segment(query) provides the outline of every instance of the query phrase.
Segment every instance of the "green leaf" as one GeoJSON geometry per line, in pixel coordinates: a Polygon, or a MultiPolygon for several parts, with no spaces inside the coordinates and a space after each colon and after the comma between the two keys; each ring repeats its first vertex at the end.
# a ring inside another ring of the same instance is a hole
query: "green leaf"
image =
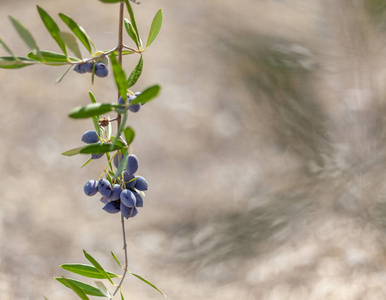
{"type": "Polygon", "coordinates": [[[122,118],[121,123],[116,134],[116,136],[113,140],[112,142],[112,146],[116,144],[117,143],[122,131],[123,131],[123,129],[125,125],[127,118],[127,111],[125,111],[122,118]]]}
{"type": "Polygon", "coordinates": [[[161,28],[162,24],[162,11],[163,10],[159,9],[154,18],[152,22],[148,37],[147,41],[146,46],[147,47],[154,41],[158,34],[161,28]]]}
{"type": "MultiPolygon", "coordinates": [[[[78,274],[85,277],[99,279],[105,279],[104,275],[101,274],[99,270],[94,267],[90,265],[82,264],[65,264],[61,265],[62,268],[73,273],[78,274]]],[[[120,277],[120,276],[111,272],[107,272],[108,276],[111,278],[120,277]]]]}
{"type": "Polygon", "coordinates": [[[67,55],[67,52],[65,42],[63,41],[59,27],[49,14],[43,9],[41,7],[37,6],[38,11],[43,22],[45,26],[53,38],[57,43],[65,55],[67,55]]]}
{"type": "MultiPolygon", "coordinates": [[[[68,283],[68,281],[69,281],[73,283],[79,287],[85,294],[93,296],[101,297],[105,297],[104,293],[100,290],[97,288],[85,283],[74,279],[66,278],[68,283]]],[[[55,277],[56,280],[62,284],[67,287],[69,287],[63,278],[57,277],[55,277]]]]}
{"type": "Polygon", "coordinates": [[[142,45],[140,37],[136,23],[135,17],[130,3],[129,0],[124,0],[126,4],[127,9],[129,14],[131,23],[136,34],[138,38],[140,45],[141,48],[142,46],[142,45]]]}
{"type": "MultiPolygon", "coordinates": [[[[101,132],[100,133],[100,128],[98,123],[100,116],[98,115],[94,115],[96,116],[92,116],[92,118],[94,125],[95,129],[99,136],[100,136],[101,132]]],[[[92,92],[90,90],[89,93],[88,91],[89,95],[89,96],[92,103],[97,103],[96,99],[92,92]]]]}
{"type": "Polygon", "coordinates": [[[90,158],[80,167],[82,168],[86,166],[92,162],[93,160],[94,159],[90,158]]]}
{"type": "Polygon", "coordinates": [[[10,49],[0,37],[0,46],[4,48],[12,57],[15,57],[14,53],[10,50],[10,49]]]}
{"type": "Polygon", "coordinates": [[[124,154],[126,155],[123,155],[122,159],[115,174],[113,174],[113,179],[115,179],[119,177],[122,173],[126,167],[128,160],[128,154],[124,154]]]}
{"type": "Polygon", "coordinates": [[[166,294],[165,294],[158,288],[153,284],[147,280],[140,276],[136,274],[132,273],[129,273],[138,278],[147,284],[155,289],[165,297],[167,297],[166,294]]]}
{"type": "Polygon", "coordinates": [[[73,282],[68,280],[67,278],[63,277],[62,278],[62,279],[66,285],[68,287],[74,291],[82,300],[89,300],[89,299],[83,290],[74,283],[73,282]]]}
{"type": "Polygon", "coordinates": [[[115,82],[117,86],[119,92],[122,97],[126,102],[127,99],[127,81],[126,76],[120,64],[117,59],[114,55],[111,55],[110,58],[114,75],[115,82]]]}
{"type": "Polygon", "coordinates": [[[99,281],[95,281],[96,284],[99,289],[103,294],[106,297],[111,298],[112,296],[111,294],[103,283],[104,282],[99,281]]]}
{"type": "Polygon", "coordinates": [[[124,21],[124,23],[126,31],[130,37],[134,42],[139,50],[140,46],[140,41],[132,25],[129,20],[125,18],[124,21]]]}
{"type": "Polygon", "coordinates": [[[65,76],[66,76],[68,72],[72,67],[72,65],[70,65],[66,71],[56,80],[56,83],[60,83],[65,76]]]}
{"type": "Polygon", "coordinates": [[[160,90],[160,86],[158,85],[153,85],[141,92],[142,93],[138,95],[136,99],[131,102],[131,105],[135,105],[136,104],[141,103],[142,105],[148,102],[154,98],[158,95],[160,90]]]}
{"type": "Polygon", "coordinates": [[[89,52],[91,54],[92,52],[90,43],[93,44],[91,40],[83,28],[77,24],[74,20],[67,16],[67,15],[60,13],[59,15],[60,17],[63,21],[71,30],[78,38],[89,52]]]}
{"type": "Polygon", "coordinates": [[[72,118],[78,119],[83,118],[87,118],[98,115],[101,115],[108,112],[113,111],[114,111],[121,106],[117,104],[115,104],[114,104],[92,103],[85,106],[80,106],[75,108],[70,112],[69,116],[72,118]]]}
{"type": "Polygon", "coordinates": [[[16,69],[39,63],[39,62],[29,59],[22,57],[4,56],[6,57],[0,57],[0,68],[7,69],[16,69]]]}
{"type": "Polygon", "coordinates": [[[130,127],[126,127],[123,132],[124,132],[125,140],[126,138],[127,145],[130,145],[134,139],[135,135],[135,131],[130,127]]]}
{"type": "Polygon", "coordinates": [[[115,254],[111,251],[111,254],[114,259],[117,263],[120,268],[122,268],[120,261],[118,259],[115,254]]]}
{"type": "Polygon", "coordinates": [[[124,300],[124,297],[121,290],[120,292],[121,300],[124,300]]]}
{"type": "Polygon", "coordinates": [[[49,65],[62,65],[69,64],[70,61],[77,62],[75,61],[80,61],[79,59],[71,57],[66,56],[66,55],[54,52],[48,51],[43,51],[45,50],[41,51],[40,50],[41,57],[40,57],[36,55],[32,52],[27,55],[28,58],[42,62],[49,65]]]}
{"type": "Polygon", "coordinates": [[[40,51],[38,46],[35,40],[27,28],[20,22],[11,16],[9,16],[10,19],[12,23],[19,35],[36,56],[42,57],[41,56],[40,51]]]}
{"type": "Polygon", "coordinates": [[[101,2],[106,3],[115,3],[122,2],[122,0],[100,0],[101,2]]]}
{"type": "Polygon", "coordinates": [[[66,32],[62,32],[61,35],[64,41],[77,58],[82,59],[82,55],[77,42],[76,38],[70,33],[66,32]]]}
{"type": "Polygon", "coordinates": [[[141,75],[142,74],[143,66],[143,61],[142,54],[140,58],[140,59],[137,65],[132,72],[129,77],[127,81],[127,84],[128,88],[132,87],[137,81],[141,75]]]}
{"type": "Polygon", "coordinates": [[[99,271],[105,278],[109,280],[111,284],[115,284],[113,282],[107,273],[99,263],[89,254],[84,250],[83,251],[85,256],[87,260],[89,260],[99,271]]]}
{"type": "Polygon", "coordinates": [[[62,155],[67,156],[72,156],[80,154],[96,154],[107,153],[113,151],[119,150],[123,148],[125,148],[125,146],[122,142],[118,141],[117,142],[114,146],[112,144],[106,143],[107,144],[97,143],[71,149],[62,153],[62,155]]]}

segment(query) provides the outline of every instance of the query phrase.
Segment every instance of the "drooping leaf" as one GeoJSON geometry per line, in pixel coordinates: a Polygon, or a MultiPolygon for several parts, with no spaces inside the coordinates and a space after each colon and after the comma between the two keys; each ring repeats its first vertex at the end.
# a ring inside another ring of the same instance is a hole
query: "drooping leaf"
{"type": "Polygon", "coordinates": [[[126,127],[123,132],[124,132],[124,134],[127,144],[130,145],[134,139],[135,135],[135,131],[130,127],[126,127]]]}
{"type": "MultiPolygon", "coordinates": [[[[94,125],[95,129],[99,136],[101,134],[99,124],[98,126],[98,122],[100,117],[99,115],[94,115],[96,116],[92,116],[92,118],[94,125]]],[[[96,99],[92,92],[90,90],[89,92],[89,96],[92,103],[97,103],[96,99]]]]}
{"type": "Polygon", "coordinates": [[[131,102],[131,105],[134,105],[140,103],[143,105],[144,104],[147,102],[151,101],[153,99],[158,95],[160,90],[160,86],[158,85],[153,85],[143,91],[142,92],[142,93],[138,95],[136,99],[131,102]]]}
{"type": "Polygon", "coordinates": [[[143,66],[143,61],[142,54],[138,63],[130,75],[127,81],[127,84],[128,88],[132,87],[137,81],[141,75],[142,74],[143,66]]]}
{"type": "Polygon", "coordinates": [[[55,66],[60,65],[64,65],[69,63],[69,60],[75,62],[80,60],[76,58],[71,57],[67,57],[66,55],[54,52],[41,50],[43,51],[40,51],[41,57],[40,57],[36,55],[32,52],[28,53],[27,57],[31,59],[36,60],[48,65],[52,65],[55,66]]]}
{"type": "MultiPolygon", "coordinates": [[[[102,279],[106,278],[100,273],[100,271],[93,266],[84,264],[64,264],[60,266],[62,267],[62,268],[73,273],[78,274],[85,277],[98,279],[102,279]]],[[[108,276],[111,278],[120,277],[120,276],[111,272],[107,272],[108,276]]]]}
{"type": "Polygon", "coordinates": [[[10,50],[10,49],[0,37],[0,46],[6,50],[12,57],[15,57],[14,53],[10,50]]]}
{"type": "Polygon", "coordinates": [[[16,69],[21,68],[38,63],[40,62],[22,57],[4,56],[6,57],[0,57],[0,68],[7,69],[16,69]]]}
{"type": "Polygon", "coordinates": [[[123,155],[122,159],[115,174],[113,174],[113,179],[115,179],[119,177],[122,173],[126,167],[128,160],[128,154],[124,154],[126,155],[123,155]]]}
{"type": "Polygon", "coordinates": [[[99,281],[95,281],[96,284],[99,289],[103,294],[106,297],[111,298],[112,296],[111,294],[103,283],[104,282],[99,281]]]}
{"type": "Polygon", "coordinates": [[[142,47],[142,43],[140,37],[136,23],[135,17],[130,3],[129,0],[124,0],[126,4],[127,9],[129,14],[131,23],[136,34],[138,38],[140,44],[140,48],[142,47]]]}
{"type": "Polygon", "coordinates": [[[82,55],[80,50],[76,39],[71,33],[65,32],[61,32],[61,36],[65,43],[72,52],[77,58],[82,59],[82,55]]]}
{"type": "Polygon", "coordinates": [[[120,261],[118,259],[115,254],[111,251],[111,254],[114,259],[117,263],[120,268],[122,268],[120,261]]]}
{"type": "Polygon", "coordinates": [[[162,11],[163,10],[159,9],[154,18],[152,22],[148,37],[147,41],[146,46],[147,47],[154,41],[158,34],[161,28],[162,24],[162,11]]]}
{"type": "Polygon", "coordinates": [[[91,55],[92,51],[90,43],[92,44],[91,40],[88,36],[84,29],[80,26],[72,19],[66,15],[62,13],[58,14],[63,21],[71,30],[78,38],[89,52],[91,55]]]}
{"type": "Polygon", "coordinates": [[[125,146],[122,142],[118,141],[117,142],[113,147],[112,144],[105,144],[97,143],[71,149],[62,153],[62,155],[67,156],[72,156],[80,154],[98,154],[107,153],[113,151],[119,150],[125,147],[125,146]]]}
{"type": "MultiPolygon", "coordinates": [[[[105,297],[104,293],[100,290],[97,288],[85,283],[74,279],[66,278],[68,283],[68,281],[69,281],[73,283],[83,290],[84,293],[91,296],[104,297],[105,297]]],[[[67,287],[69,287],[63,278],[57,277],[55,277],[56,280],[62,284],[67,287]]]]}
{"type": "Polygon", "coordinates": [[[118,62],[117,58],[113,55],[111,55],[110,58],[111,63],[114,75],[115,82],[117,86],[119,93],[126,102],[127,99],[127,81],[125,73],[122,68],[121,64],[118,62]]]}
{"type": "Polygon", "coordinates": [[[127,111],[125,111],[121,120],[121,122],[115,137],[112,142],[112,147],[117,143],[125,125],[127,118],[127,111]]]}
{"type": "Polygon", "coordinates": [[[66,76],[68,72],[72,67],[72,65],[70,65],[66,71],[56,80],[56,83],[60,83],[65,76],[66,76]]]}
{"type": "Polygon", "coordinates": [[[116,104],[91,103],[85,106],[80,106],[75,108],[70,112],[69,116],[72,118],[80,119],[81,118],[87,118],[98,115],[101,115],[108,112],[113,111],[120,107],[120,105],[116,104]]]}
{"type": "Polygon", "coordinates": [[[124,23],[126,31],[130,37],[134,42],[139,50],[140,46],[140,42],[138,37],[132,25],[129,20],[125,18],[124,21],[124,23]]]}
{"type": "Polygon", "coordinates": [[[80,167],[82,168],[86,166],[92,162],[93,160],[94,159],[90,158],[80,167]]]}
{"type": "Polygon", "coordinates": [[[144,282],[155,289],[165,297],[167,297],[166,294],[165,294],[158,288],[153,284],[144,278],[134,273],[129,273],[131,274],[144,282]]]}
{"type": "Polygon", "coordinates": [[[101,274],[107,279],[109,280],[111,284],[115,284],[113,282],[107,273],[99,263],[89,254],[84,250],[83,251],[85,256],[87,260],[88,260],[94,265],[96,269],[98,269],[101,274]]]}
{"type": "Polygon", "coordinates": [[[45,10],[38,6],[37,5],[37,9],[42,20],[49,33],[50,33],[53,38],[57,43],[65,55],[67,55],[66,45],[62,38],[60,30],[57,24],[53,19],[45,10]]]}
{"type": "Polygon", "coordinates": [[[68,280],[67,278],[63,277],[62,278],[62,279],[68,288],[72,289],[82,300],[89,300],[89,299],[83,290],[74,283],[73,282],[68,280]]]}
{"type": "Polygon", "coordinates": [[[13,17],[9,16],[10,19],[12,23],[19,35],[27,45],[34,54],[40,57],[41,57],[40,51],[38,46],[35,40],[32,35],[29,31],[23,24],[13,17]]]}
{"type": "Polygon", "coordinates": [[[113,3],[122,2],[122,0],[100,0],[101,2],[108,3],[113,3]]]}
{"type": "Polygon", "coordinates": [[[121,300],[124,300],[124,297],[121,290],[120,292],[121,300]]]}

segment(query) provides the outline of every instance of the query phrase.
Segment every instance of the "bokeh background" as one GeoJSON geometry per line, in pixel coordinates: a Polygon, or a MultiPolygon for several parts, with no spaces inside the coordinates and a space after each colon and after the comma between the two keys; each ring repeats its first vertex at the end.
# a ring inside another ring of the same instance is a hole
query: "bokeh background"
{"type": "MultiPolygon", "coordinates": [[[[386,2],[382,0],[322,0],[318,1],[284,0],[258,0],[154,1],[144,0],[134,7],[140,32],[145,40],[153,17],[159,8],[163,8],[164,22],[160,35],[144,56],[144,73],[134,89],[139,90],[155,83],[162,84],[162,93],[158,99],[142,108],[138,114],[131,114],[128,122],[138,133],[132,147],[140,160],[140,174],[148,179],[150,186],[144,206],[136,217],[127,222],[129,269],[147,278],[161,288],[170,299],[247,300],[386,299],[386,195],[385,64],[386,2]]],[[[54,82],[66,68],[34,66],[18,70],[0,70],[0,128],[0,298],[5,300],[50,299],[76,299],[73,293],[54,280],[54,276],[72,276],[60,268],[61,263],[86,262],[81,249],[88,251],[108,270],[119,272],[110,255],[111,249],[123,261],[120,217],[103,212],[99,198],[84,196],[83,186],[86,181],[98,178],[105,164],[103,159],[81,169],[88,156],[64,157],[61,152],[80,145],[83,132],[93,128],[91,120],[71,120],[66,116],[73,107],[89,103],[87,91],[92,90],[100,102],[116,101],[116,89],[112,77],[98,79],[93,87],[88,76],[71,72],[59,85],[54,82]]],[[[8,15],[14,16],[30,28],[42,49],[59,51],[40,20],[34,5],[39,5],[53,15],[63,31],[67,29],[56,14],[63,11],[83,26],[101,50],[113,48],[117,41],[118,5],[107,5],[95,0],[40,1],[0,1],[0,37],[20,56],[29,52],[8,20],[8,15]]],[[[162,299],[161,295],[135,278],[128,277],[123,289],[127,299],[162,299]]],[[[124,62],[129,74],[139,57],[126,56],[124,62]]]]}

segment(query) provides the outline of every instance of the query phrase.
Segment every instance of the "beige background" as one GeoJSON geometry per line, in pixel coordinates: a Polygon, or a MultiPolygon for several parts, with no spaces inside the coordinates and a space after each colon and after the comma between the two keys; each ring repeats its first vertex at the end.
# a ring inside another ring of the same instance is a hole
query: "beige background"
{"type": "MultiPolygon", "coordinates": [[[[136,91],[158,82],[164,87],[159,98],[131,116],[127,123],[135,128],[137,134],[133,147],[140,160],[140,174],[148,179],[150,186],[143,209],[127,225],[130,270],[146,277],[158,286],[173,300],[264,299],[385,299],[385,165],[385,68],[384,8],[379,0],[353,1],[265,1],[261,0],[145,1],[134,9],[144,41],[157,8],[163,8],[164,24],[159,37],[144,55],[144,73],[136,87],[136,91]]],[[[79,168],[88,156],[64,157],[61,152],[81,145],[81,133],[93,127],[90,120],[73,121],[66,116],[73,107],[89,103],[87,92],[91,89],[101,103],[116,100],[116,89],[111,75],[91,85],[89,76],[72,72],[58,85],[54,81],[65,70],[43,66],[34,66],[19,70],[0,70],[1,129],[0,148],[0,298],[6,300],[47,299],[77,299],[72,293],[54,280],[53,276],[70,275],[59,267],[61,263],[86,262],[81,249],[89,252],[109,270],[119,272],[109,254],[111,249],[123,260],[119,216],[105,213],[97,197],[86,197],[83,192],[84,182],[99,177],[105,162],[100,160],[85,168],[79,168]]],[[[17,36],[7,16],[11,14],[30,28],[42,49],[59,50],[46,31],[35,8],[36,3],[53,15],[62,29],[66,28],[56,14],[62,12],[72,17],[85,28],[98,47],[103,50],[115,47],[116,40],[118,5],[104,5],[97,0],[37,1],[2,1],[0,5],[0,36],[19,56],[27,53],[26,47],[17,36]]],[[[133,277],[128,277],[123,288],[127,299],[162,299],[159,294],[133,277]]],[[[138,57],[125,57],[124,64],[129,71],[136,65],[138,57]]]]}

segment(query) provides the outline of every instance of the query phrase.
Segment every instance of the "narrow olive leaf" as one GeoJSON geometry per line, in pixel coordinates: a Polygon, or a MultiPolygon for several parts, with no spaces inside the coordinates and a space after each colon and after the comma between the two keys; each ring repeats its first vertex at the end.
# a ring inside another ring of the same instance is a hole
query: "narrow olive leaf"
{"type": "Polygon", "coordinates": [[[0,37],[0,46],[6,50],[12,57],[15,57],[14,53],[10,50],[10,49],[0,37]]]}
{"type": "Polygon", "coordinates": [[[147,41],[146,46],[147,47],[154,41],[158,34],[161,28],[162,24],[162,11],[163,10],[159,9],[154,18],[152,22],[148,37],[147,41]]]}
{"type": "Polygon", "coordinates": [[[124,132],[125,140],[126,138],[127,145],[130,145],[134,139],[135,135],[135,131],[130,127],[126,127],[128,128],[125,128],[123,132],[124,132]]]}
{"type": "Polygon", "coordinates": [[[58,14],[63,21],[71,30],[78,38],[89,52],[91,55],[92,51],[90,43],[91,42],[92,43],[84,29],[80,26],[72,19],[66,15],[62,13],[58,14]]]}
{"type": "Polygon", "coordinates": [[[111,254],[114,259],[117,263],[120,268],[122,268],[122,266],[120,262],[114,253],[111,251],[111,254]]]}
{"type": "Polygon", "coordinates": [[[119,63],[117,59],[114,55],[110,55],[110,59],[113,71],[115,82],[117,86],[119,93],[126,102],[127,96],[127,79],[125,74],[120,63],[119,63]]]}
{"type": "Polygon", "coordinates": [[[56,81],[56,83],[60,83],[65,76],[66,76],[68,72],[72,67],[72,65],[70,65],[67,69],[56,81]]]}
{"type": "Polygon", "coordinates": [[[81,60],[75,58],[66,56],[66,55],[59,53],[48,51],[46,51],[42,50],[41,52],[40,50],[41,57],[40,57],[36,55],[32,52],[28,53],[27,56],[28,58],[39,61],[47,65],[62,65],[69,64],[70,61],[76,62],[81,60]]]}
{"type": "Polygon", "coordinates": [[[66,151],[62,153],[61,154],[65,156],[72,156],[80,154],[99,154],[106,153],[124,148],[125,146],[122,142],[118,141],[117,142],[113,147],[112,144],[105,144],[97,143],[84,146],[71,149],[66,151]]]}
{"type": "Polygon", "coordinates": [[[82,55],[80,50],[76,39],[71,33],[65,32],[61,32],[61,36],[63,40],[68,47],[77,58],[82,59],[82,55]]]}
{"type": "Polygon", "coordinates": [[[129,14],[131,23],[135,32],[137,36],[141,47],[142,45],[140,37],[136,23],[135,17],[130,3],[129,0],[124,0],[126,4],[127,9],[129,14]]]}
{"type": "Polygon", "coordinates": [[[138,37],[132,25],[129,20],[125,18],[124,21],[124,23],[126,31],[130,37],[134,42],[139,50],[140,46],[140,42],[138,37]]]}
{"type": "Polygon", "coordinates": [[[122,159],[115,174],[113,174],[113,179],[115,179],[119,177],[122,173],[126,167],[128,160],[128,154],[124,154],[126,155],[123,155],[122,159]]]}
{"type": "Polygon", "coordinates": [[[62,278],[67,287],[71,289],[83,300],[89,300],[89,299],[83,290],[74,283],[73,282],[68,280],[67,278],[63,277],[62,278]]]}
{"type": "Polygon", "coordinates": [[[117,143],[122,131],[123,131],[123,129],[125,125],[127,118],[127,111],[124,112],[126,113],[124,113],[122,118],[121,123],[116,134],[116,136],[113,140],[112,143],[112,147],[117,143]]]}
{"type": "Polygon", "coordinates": [[[144,104],[155,98],[159,93],[160,90],[160,86],[158,85],[153,85],[141,92],[142,93],[138,95],[136,99],[131,102],[131,105],[134,105],[140,103],[143,105],[144,104]]]}
{"type": "Polygon", "coordinates": [[[76,119],[87,118],[98,115],[101,115],[108,112],[113,111],[120,107],[120,105],[116,104],[91,103],[85,106],[80,106],[75,108],[70,112],[69,116],[76,119]]]}
{"type": "Polygon", "coordinates": [[[93,103],[97,103],[96,99],[94,95],[91,91],[88,92],[91,102],[93,103]]]}
{"type": "Polygon", "coordinates": [[[5,57],[0,57],[0,68],[7,69],[16,69],[21,68],[38,63],[40,62],[22,57],[19,57],[7,56],[5,57]]]}
{"type": "Polygon", "coordinates": [[[66,45],[62,38],[60,30],[57,24],[53,19],[45,10],[38,6],[37,5],[37,9],[42,20],[49,33],[50,33],[52,37],[57,43],[65,55],[67,55],[66,45]]]}
{"type": "MultiPolygon", "coordinates": [[[[100,129],[100,127],[98,123],[100,116],[98,115],[94,115],[96,116],[92,116],[93,123],[96,131],[98,134],[99,135],[101,134],[100,129]]],[[[89,96],[92,103],[97,103],[96,99],[92,92],[90,90],[89,93],[88,91],[89,95],[89,96]]]]}
{"type": "Polygon", "coordinates": [[[99,263],[89,254],[84,250],[83,251],[85,256],[87,260],[89,260],[95,267],[95,268],[99,270],[99,271],[104,277],[105,278],[109,280],[111,284],[115,284],[113,282],[107,273],[99,263]]]}
{"type": "Polygon", "coordinates": [[[13,17],[9,16],[10,19],[12,23],[19,35],[36,56],[42,57],[41,56],[40,51],[38,46],[35,40],[29,31],[23,24],[13,17]]]}
{"type": "Polygon", "coordinates": [[[127,81],[127,84],[128,88],[132,87],[137,81],[141,75],[142,74],[143,66],[143,61],[142,54],[140,58],[140,59],[137,65],[132,72],[129,77],[127,81]]]}
{"type": "Polygon", "coordinates": [[[95,281],[95,283],[99,289],[103,294],[106,297],[111,298],[112,296],[111,294],[103,283],[104,282],[99,281],[95,281]]]}
{"type": "MultiPolygon", "coordinates": [[[[68,281],[69,281],[73,283],[83,290],[84,293],[91,296],[104,297],[105,297],[104,293],[100,290],[97,288],[85,283],[74,279],[66,278],[68,283],[68,281]]],[[[55,277],[56,280],[62,284],[67,287],[69,287],[65,281],[64,282],[63,278],[57,277],[55,277]]]]}
{"type": "Polygon", "coordinates": [[[138,278],[147,284],[155,289],[165,297],[167,297],[166,294],[165,294],[158,288],[153,284],[144,278],[134,273],[129,273],[138,278]]]}
{"type": "Polygon", "coordinates": [[[106,3],[113,3],[122,2],[122,0],[100,0],[101,2],[106,3]]]}
{"type": "Polygon", "coordinates": [[[86,166],[92,162],[93,160],[94,159],[90,158],[80,167],[82,168],[86,166]]]}
{"type": "Polygon", "coordinates": [[[124,297],[121,290],[120,292],[121,300],[124,300],[124,297]]]}
{"type": "MultiPolygon", "coordinates": [[[[100,273],[100,271],[93,266],[84,264],[64,264],[60,266],[62,267],[62,268],[73,273],[78,274],[85,277],[97,279],[105,279],[104,275],[100,273]]],[[[120,277],[120,276],[111,272],[107,272],[110,278],[120,277]]]]}

